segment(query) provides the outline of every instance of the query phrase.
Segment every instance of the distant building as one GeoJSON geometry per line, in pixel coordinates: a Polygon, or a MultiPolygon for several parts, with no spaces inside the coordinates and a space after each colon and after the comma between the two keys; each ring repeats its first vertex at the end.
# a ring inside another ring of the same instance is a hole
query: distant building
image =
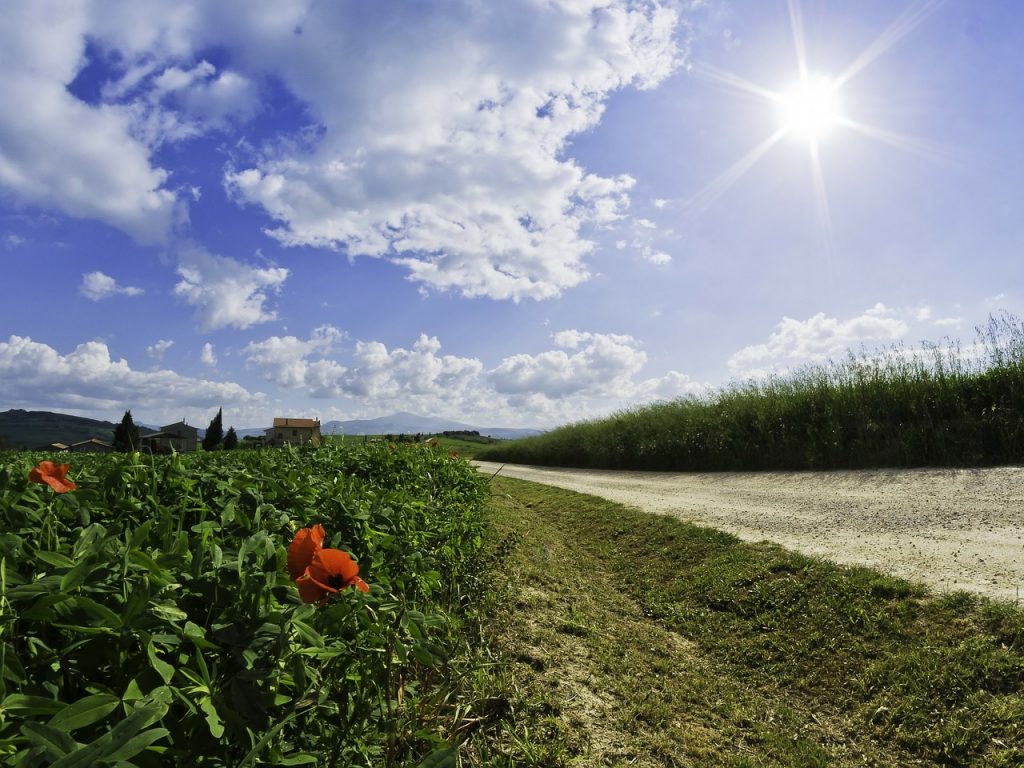
{"type": "Polygon", "coordinates": [[[95,438],[93,438],[72,444],[66,449],[72,452],[110,453],[115,451],[113,445],[95,438]]]}
{"type": "Polygon", "coordinates": [[[147,448],[155,453],[184,452],[193,452],[197,450],[198,436],[198,429],[182,421],[161,427],[160,431],[141,436],[140,441],[142,448],[147,448]]]}
{"type": "Polygon", "coordinates": [[[273,426],[265,430],[265,441],[268,446],[282,447],[286,444],[302,444],[311,443],[318,446],[321,440],[320,423],[319,419],[303,419],[274,417],[273,426]]]}
{"type": "Polygon", "coordinates": [[[37,448],[34,450],[44,452],[55,452],[66,451],[70,449],[69,445],[59,442],[55,442],[37,448]]]}

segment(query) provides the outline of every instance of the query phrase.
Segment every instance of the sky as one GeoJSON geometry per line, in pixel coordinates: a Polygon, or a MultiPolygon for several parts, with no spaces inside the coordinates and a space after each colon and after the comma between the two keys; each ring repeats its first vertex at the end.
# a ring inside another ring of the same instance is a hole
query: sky
{"type": "Polygon", "coordinates": [[[730,383],[899,343],[971,341],[992,312],[1024,313],[1020,183],[1023,177],[1024,4],[967,0],[652,0],[182,1],[3,0],[0,52],[0,407],[58,411],[117,421],[127,408],[139,423],[204,425],[223,406],[225,426],[261,427],[277,416],[346,420],[409,411],[484,426],[547,428],[660,400],[707,393],[730,383]]]}

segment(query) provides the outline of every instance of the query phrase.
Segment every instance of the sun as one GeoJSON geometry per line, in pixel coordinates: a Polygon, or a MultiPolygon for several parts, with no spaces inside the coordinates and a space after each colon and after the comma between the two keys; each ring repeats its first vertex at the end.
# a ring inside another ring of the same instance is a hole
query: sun
{"type": "Polygon", "coordinates": [[[789,88],[774,90],[707,63],[699,62],[693,66],[694,73],[709,80],[771,103],[777,111],[778,127],[684,203],[688,216],[696,216],[711,206],[787,136],[802,141],[808,149],[814,196],[828,255],[834,257],[836,250],[823,168],[822,149],[823,139],[837,129],[854,131],[868,138],[928,157],[943,157],[949,151],[931,141],[904,135],[852,119],[841,107],[839,96],[846,84],[908,34],[941,4],[943,0],[916,0],[854,58],[852,62],[835,77],[827,77],[809,67],[800,0],[787,0],[796,64],[796,79],[789,88]]]}
{"type": "Polygon", "coordinates": [[[835,82],[826,77],[816,76],[808,76],[787,89],[780,91],[778,97],[779,115],[783,129],[788,133],[815,142],[819,141],[840,123],[841,117],[838,95],[838,89],[835,82]]]}

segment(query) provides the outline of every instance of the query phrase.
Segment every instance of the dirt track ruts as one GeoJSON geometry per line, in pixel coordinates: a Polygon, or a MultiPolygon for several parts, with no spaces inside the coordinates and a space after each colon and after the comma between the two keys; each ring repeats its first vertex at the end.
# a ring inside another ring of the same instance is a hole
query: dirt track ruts
{"type": "Polygon", "coordinates": [[[483,472],[534,481],[599,496],[653,513],[666,514],[726,531],[750,541],[770,540],[797,551],[846,564],[864,565],[928,585],[938,591],[966,590],[1014,602],[1024,591],[1024,467],[806,472],[681,473],[565,469],[475,462],[483,472]]]}

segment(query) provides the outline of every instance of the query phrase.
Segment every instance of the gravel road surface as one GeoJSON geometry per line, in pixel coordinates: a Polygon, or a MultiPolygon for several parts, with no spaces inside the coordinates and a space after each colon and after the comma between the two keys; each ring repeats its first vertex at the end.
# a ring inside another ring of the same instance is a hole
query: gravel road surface
{"type": "Polygon", "coordinates": [[[797,551],[848,564],[865,565],[912,580],[923,582],[939,591],[966,590],[1013,602],[1024,597],[1024,467],[814,472],[669,473],[548,468],[475,462],[481,471],[552,485],[613,500],[649,512],[663,514],[730,532],[747,541],[770,540],[797,551]]]}

